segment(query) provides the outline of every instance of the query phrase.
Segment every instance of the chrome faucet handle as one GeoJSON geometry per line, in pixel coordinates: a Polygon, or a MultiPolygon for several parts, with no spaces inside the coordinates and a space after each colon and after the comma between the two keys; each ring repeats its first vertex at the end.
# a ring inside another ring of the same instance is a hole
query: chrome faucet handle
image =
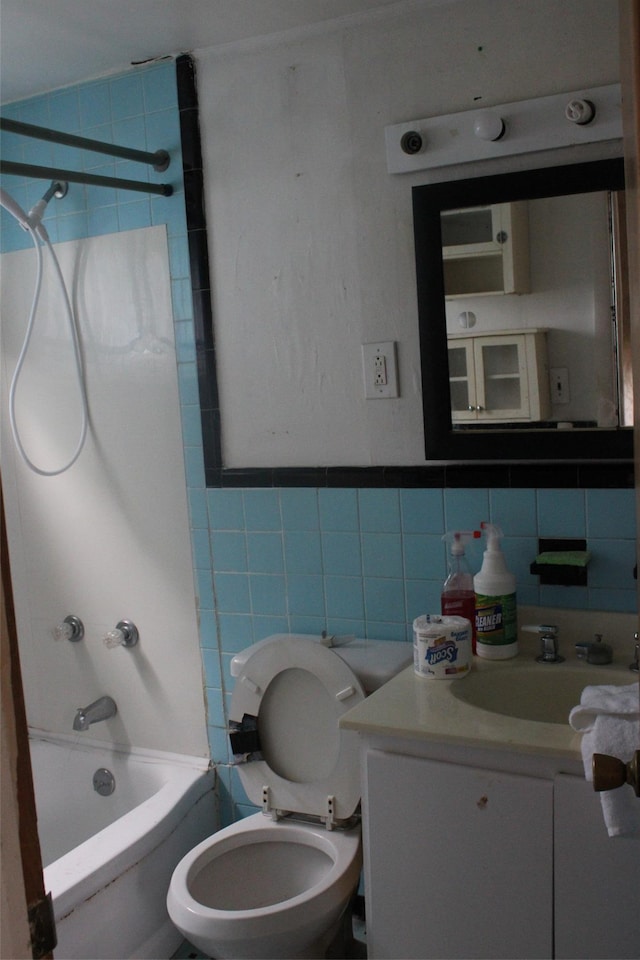
{"type": "Polygon", "coordinates": [[[564,657],[559,655],[558,632],[559,628],[555,625],[549,624],[542,624],[538,625],[525,625],[520,629],[524,632],[536,633],[540,635],[540,654],[536,657],[536,661],[542,663],[557,663],[564,662],[564,657]]]}
{"type": "Polygon", "coordinates": [[[65,617],[62,623],[53,628],[52,633],[55,640],[67,640],[73,642],[77,642],[83,639],[84,635],[84,626],[81,620],[76,615],[70,615],[65,617]]]}
{"type": "Polygon", "coordinates": [[[139,639],[139,633],[135,624],[128,620],[120,620],[114,629],[103,636],[103,642],[107,648],[111,649],[120,646],[127,648],[131,648],[137,644],[139,639]]]}

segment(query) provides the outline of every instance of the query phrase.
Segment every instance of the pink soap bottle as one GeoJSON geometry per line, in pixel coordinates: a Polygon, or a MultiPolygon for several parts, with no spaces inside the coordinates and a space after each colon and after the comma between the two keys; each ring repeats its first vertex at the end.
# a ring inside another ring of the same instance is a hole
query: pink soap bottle
{"type": "Polygon", "coordinates": [[[475,595],[472,575],[465,554],[465,544],[470,541],[481,537],[481,531],[455,531],[444,535],[442,539],[448,543],[448,575],[444,583],[441,596],[441,615],[462,617],[470,621],[472,634],[472,653],[476,654],[475,595]]]}

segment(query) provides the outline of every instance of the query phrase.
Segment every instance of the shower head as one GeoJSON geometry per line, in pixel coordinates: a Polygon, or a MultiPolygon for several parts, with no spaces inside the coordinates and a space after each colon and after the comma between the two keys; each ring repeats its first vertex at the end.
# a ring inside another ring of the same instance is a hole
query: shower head
{"type": "Polygon", "coordinates": [[[29,223],[28,216],[20,206],[4,189],[0,188],[0,205],[6,209],[18,222],[25,230],[29,230],[29,223]]]}
{"type": "Polygon", "coordinates": [[[6,209],[16,219],[23,229],[35,231],[44,239],[46,238],[46,231],[41,222],[45,209],[52,197],[61,198],[65,196],[68,190],[68,183],[60,181],[53,181],[43,196],[31,209],[28,214],[19,205],[6,191],[0,188],[0,205],[6,209]]]}

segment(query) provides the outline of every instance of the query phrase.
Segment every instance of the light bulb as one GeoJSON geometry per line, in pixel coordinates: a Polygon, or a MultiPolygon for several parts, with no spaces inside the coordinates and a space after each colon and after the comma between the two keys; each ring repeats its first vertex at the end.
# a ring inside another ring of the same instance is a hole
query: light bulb
{"type": "Polygon", "coordinates": [[[483,111],[477,115],[474,121],[473,128],[475,136],[486,141],[497,141],[505,134],[505,125],[503,119],[496,113],[489,111],[483,111]]]}

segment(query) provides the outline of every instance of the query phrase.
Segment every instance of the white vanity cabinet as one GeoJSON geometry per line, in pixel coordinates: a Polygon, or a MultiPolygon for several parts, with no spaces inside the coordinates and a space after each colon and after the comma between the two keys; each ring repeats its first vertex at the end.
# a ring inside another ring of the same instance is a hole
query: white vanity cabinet
{"type": "Polygon", "coordinates": [[[448,354],[452,415],[453,422],[488,421],[495,423],[510,421],[544,421],[550,416],[550,398],[546,335],[545,329],[529,329],[518,332],[500,331],[475,334],[453,334],[448,336],[448,354]]]}
{"type": "Polygon", "coordinates": [[[374,750],[366,752],[365,843],[369,861],[365,875],[368,953],[370,960],[398,958],[528,958],[552,956],[552,788],[549,782],[524,776],[490,772],[470,767],[374,750]]]}
{"type": "Polygon", "coordinates": [[[526,201],[458,210],[444,211],[441,216],[445,297],[452,298],[489,294],[529,293],[529,259],[528,214],[526,201]]]}
{"type": "Polygon", "coordinates": [[[581,776],[547,773],[534,763],[535,776],[526,774],[527,762],[515,773],[483,767],[442,760],[449,753],[438,749],[439,759],[397,752],[403,744],[395,740],[391,751],[378,739],[374,748],[363,745],[363,811],[369,960],[392,960],[396,958],[567,958],[637,957],[640,944],[640,840],[608,839],[597,796],[581,776]]]}

